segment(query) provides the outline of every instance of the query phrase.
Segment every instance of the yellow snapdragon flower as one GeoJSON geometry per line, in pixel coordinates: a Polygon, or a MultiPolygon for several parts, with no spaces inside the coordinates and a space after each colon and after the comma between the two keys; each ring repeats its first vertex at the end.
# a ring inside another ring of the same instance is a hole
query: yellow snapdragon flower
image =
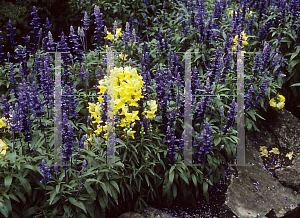
{"type": "MultiPolygon", "coordinates": [[[[230,11],[229,13],[232,17],[233,15],[233,11],[230,11]]],[[[249,12],[251,17],[252,14],[252,10],[251,12],[249,8],[247,8],[250,12],[249,12]]],[[[235,10],[235,14],[237,17],[237,12],[235,10]]],[[[240,11],[241,12],[242,12],[241,8],[240,11]]],[[[247,14],[246,17],[247,18],[248,18],[247,14]]]]}
{"type": "MultiPolygon", "coordinates": [[[[245,35],[244,31],[240,34],[242,34],[242,48],[244,48],[243,44],[244,45],[247,45],[248,44],[246,35],[245,35]]],[[[233,52],[237,50],[238,40],[239,36],[237,34],[234,39],[234,43],[235,43],[232,48],[232,50],[233,52]]],[[[241,53],[245,53],[244,51],[241,53]]]]}
{"type": "Polygon", "coordinates": [[[8,119],[3,116],[4,117],[0,118],[0,128],[7,127],[8,129],[11,127],[6,125],[7,121],[11,119],[12,117],[11,113],[10,115],[9,113],[10,117],[9,119],[8,117],[8,119]]]}
{"type": "Polygon", "coordinates": [[[0,128],[6,127],[6,123],[5,123],[3,118],[1,118],[0,121],[0,128]]]}
{"type": "Polygon", "coordinates": [[[279,94],[276,98],[272,98],[269,102],[270,106],[274,107],[276,110],[281,109],[284,107],[285,103],[284,104],[285,99],[284,96],[280,95],[279,94]]]}
{"type": "Polygon", "coordinates": [[[137,131],[132,131],[128,130],[127,132],[127,136],[131,136],[134,140],[134,133],[137,131]]]}
{"type": "Polygon", "coordinates": [[[268,153],[267,148],[266,146],[261,146],[260,149],[261,152],[259,152],[263,155],[262,156],[268,157],[268,153]]]}
{"type": "Polygon", "coordinates": [[[7,144],[6,143],[6,142],[1,139],[0,140],[0,155],[1,157],[5,157],[6,153],[6,151],[8,148],[7,144]]]}
{"type": "Polygon", "coordinates": [[[279,155],[280,152],[279,152],[278,148],[271,148],[273,149],[269,152],[272,153],[279,155]]]}
{"type": "Polygon", "coordinates": [[[263,155],[262,156],[268,157],[268,153],[267,149],[263,149],[262,152],[259,152],[263,155]]]}
{"type": "Polygon", "coordinates": [[[107,32],[107,36],[103,38],[106,38],[112,41],[115,40],[116,41],[121,35],[122,37],[121,28],[117,28],[116,30],[116,34],[114,35],[108,31],[107,32]]]}
{"type": "Polygon", "coordinates": [[[267,147],[265,146],[261,146],[260,149],[260,151],[267,149],[267,147]]]}
{"type": "Polygon", "coordinates": [[[129,56],[125,54],[125,56],[122,54],[120,54],[119,57],[123,60],[124,57],[124,61],[127,61],[126,57],[129,56]]]}
{"type": "Polygon", "coordinates": [[[286,157],[288,157],[290,161],[293,157],[293,152],[289,152],[290,153],[286,154],[286,157]]]}

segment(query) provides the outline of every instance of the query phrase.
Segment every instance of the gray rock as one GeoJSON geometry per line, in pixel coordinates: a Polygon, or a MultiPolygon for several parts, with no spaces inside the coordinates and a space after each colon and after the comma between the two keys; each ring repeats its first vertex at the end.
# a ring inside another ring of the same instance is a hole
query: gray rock
{"type": "Polygon", "coordinates": [[[275,170],[275,174],[274,175],[279,181],[283,185],[291,188],[299,193],[300,193],[300,156],[297,156],[293,161],[293,165],[280,168],[275,170]]]}
{"type": "Polygon", "coordinates": [[[123,214],[118,217],[119,218],[155,218],[153,217],[159,218],[157,217],[164,218],[173,218],[172,216],[166,213],[164,213],[159,210],[152,207],[149,207],[147,211],[142,213],[139,212],[141,211],[137,211],[137,213],[129,212],[123,214]]]}
{"type": "Polygon", "coordinates": [[[143,218],[143,216],[137,213],[129,212],[127,212],[123,214],[118,217],[119,218],[143,218]]]}
{"type": "Polygon", "coordinates": [[[276,118],[258,121],[258,127],[261,132],[256,132],[246,133],[246,137],[245,144],[246,144],[245,155],[246,164],[252,164],[252,166],[236,166],[238,176],[230,175],[229,184],[226,194],[226,200],[222,206],[230,210],[240,218],[257,217],[258,214],[261,217],[295,217],[299,213],[300,199],[300,183],[299,179],[300,165],[300,157],[294,159],[291,166],[284,167],[275,170],[274,178],[263,166],[263,161],[259,156],[259,147],[262,146],[272,145],[272,147],[276,145],[280,148],[286,148],[294,152],[297,156],[300,151],[300,144],[299,140],[300,132],[300,124],[299,119],[294,116],[285,109],[282,109],[276,118]],[[252,138],[259,143],[255,144],[250,138],[252,138]]]}

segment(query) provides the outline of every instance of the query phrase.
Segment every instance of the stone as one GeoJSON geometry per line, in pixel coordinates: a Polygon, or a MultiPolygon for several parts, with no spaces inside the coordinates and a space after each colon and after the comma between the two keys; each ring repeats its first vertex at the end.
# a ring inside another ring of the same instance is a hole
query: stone
{"type": "Polygon", "coordinates": [[[289,187],[294,190],[300,193],[300,156],[297,156],[293,161],[293,165],[280,168],[281,169],[276,169],[275,172],[274,176],[279,180],[279,182],[285,186],[289,187]]]}
{"type": "Polygon", "coordinates": [[[156,217],[165,218],[173,218],[172,216],[166,213],[164,213],[159,210],[152,207],[149,207],[147,211],[142,213],[140,213],[140,211],[135,212],[137,213],[129,212],[125,213],[119,216],[118,218],[152,218],[156,217]]]}
{"type": "Polygon", "coordinates": [[[143,216],[138,213],[128,212],[127,212],[123,214],[118,217],[119,218],[145,218],[143,216]]]}
{"type": "Polygon", "coordinates": [[[300,159],[299,155],[300,151],[300,143],[299,139],[300,133],[300,120],[285,109],[281,109],[277,114],[270,116],[263,116],[267,120],[257,120],[257,126],[260,132],[246,132],[245,147],[245,163],[252,166],[241,166],[231,167],[236,171],[237,177],[231,174],[228,180],[228,188],[226,194],[226,200],[222,206],[232,211],[238,218],[258,217],[272,217],[276,218],[283,217],[299,217],[300,197],[299,191],[300,189],[299,173],[300,159]],[[298,156],[292,161],[292,165],[276,169],[273,177],[263,166],[263,160],[260,158],[259,147],[268,145],[272,145],[272,147],[286,148],[294,152],[298,156]],[[250,139],[252,138],[258,143],[255,143],[250,139]]]}

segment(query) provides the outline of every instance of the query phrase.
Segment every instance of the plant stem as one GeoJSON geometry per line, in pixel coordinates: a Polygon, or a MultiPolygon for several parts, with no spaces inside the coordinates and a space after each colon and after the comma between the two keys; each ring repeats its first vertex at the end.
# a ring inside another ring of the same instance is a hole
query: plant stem
{"type": "Polygon", "coordinates": [[[13,132],[13,153],[14,151],[14,146],[15,142],[14,131],[13,132]]]}
{"type": "Polygon", "coordinates": [[[45,190],[46,204],[46,212],[47,214],[48,207],[47,202],[47,198],[46,185],[46,179],[45,181],[45,190]]]}
{"type": "Polygon", "coordinates": [[[20,136],[20,132],[19,134],[19,138],[22,149],[22,156],[24,153],[22,142],[20,136]]]}

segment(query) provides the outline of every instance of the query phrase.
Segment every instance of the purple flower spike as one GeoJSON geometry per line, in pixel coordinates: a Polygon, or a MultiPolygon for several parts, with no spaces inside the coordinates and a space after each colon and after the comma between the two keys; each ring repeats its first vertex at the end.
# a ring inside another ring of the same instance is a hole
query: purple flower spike
{"type": "Polygon", "coordinates": [[[40,168],[40,172],[44,174],[44,176],[42,180],[39,182],[42,183],[45,181],[45,182],[50,179],[52,179],[52,177],[50,173],[49,174],[50,170],[50,165],[47,165],[44,159],[43,159],[40,166],[37,167],[40,168]]]}

